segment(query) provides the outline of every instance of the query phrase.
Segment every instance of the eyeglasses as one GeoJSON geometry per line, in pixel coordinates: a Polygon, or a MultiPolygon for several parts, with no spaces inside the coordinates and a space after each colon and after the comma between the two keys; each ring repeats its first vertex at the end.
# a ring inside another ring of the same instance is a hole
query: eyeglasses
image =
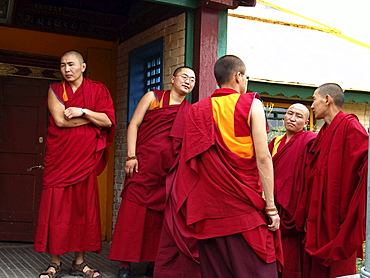
{"type": "Polygon", "coordinates": [[[181,77],[183,81],[187,81],[188,79],[189,83],[193,84],[191,83],[195,83],[195,78],[193,77],[191,77],[185,74],[181,74],[183,75],[176,75],[181,77]]]}
{"type": "Polygon", "coordinates": [[[249,80],[249,76],[243,73],[239,72],[237,73],[245,76],[247,80],[249,80]]]}

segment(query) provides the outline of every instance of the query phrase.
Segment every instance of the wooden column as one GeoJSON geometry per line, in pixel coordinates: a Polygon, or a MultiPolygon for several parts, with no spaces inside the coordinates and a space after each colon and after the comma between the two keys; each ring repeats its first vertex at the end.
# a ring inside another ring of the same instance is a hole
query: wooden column
{"type": "Polygon", "coordinates": [[[218,33],[219,11],[208,7],[200,7],[195,10],[194,27],[194,40],[193,67],[197,76],[197,81],[195,89],[193,91],[193,103],[212,94],[216,87],[216,83],[213,72],[214,65],[217,59],[218,51],[218,33]]]}
{"type": "MultiPolygon", "coordinates": [[[[230,8],[236,8],[238,4],[238,1],[228,0],[199,0],[197,3],[197,7],[194,14],[194,40],[193,63],[193,67],[197,76],[197,83],[193,93],[192,100],[194,102],[206,97],[213,93],[216,88],[216,83],[213,72],[214,65],[218,58],[219,42],[219,33],[220,11],[226,11],[230,8]]],[[[251,2],[255,0],[247,0],[251,2]]]]}

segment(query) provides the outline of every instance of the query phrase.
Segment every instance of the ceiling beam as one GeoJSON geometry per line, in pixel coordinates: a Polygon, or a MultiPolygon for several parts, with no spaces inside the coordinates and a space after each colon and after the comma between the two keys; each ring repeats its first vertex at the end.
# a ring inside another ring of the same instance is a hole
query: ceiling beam
{"type": "Polygon", "coordinates": [[[197,6],[197,1],[195,0],[145,0],[148,2],[153,2],[159,4],[164,4],[169,5],[182,7],[186,8],[195,9],[197,6]]]}

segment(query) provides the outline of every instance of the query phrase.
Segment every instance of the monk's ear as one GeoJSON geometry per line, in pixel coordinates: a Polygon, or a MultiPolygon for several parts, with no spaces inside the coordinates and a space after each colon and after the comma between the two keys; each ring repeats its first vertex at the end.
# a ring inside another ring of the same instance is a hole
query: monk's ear
{"type": "Polygon", "coordinates": [[[242,73],[238,72],[234,75],[235,81],[236,83],[240,83],[240,79],[239,79],[241,75],[241,74],[242,73]]]}
{"type": "Polygon", "coordinates": [[[82,66],[82,72],[84,72],[86,68],[86,63],[83,63],[82,66]]]}
{"type": "Polygon", "coordinates": [[[331,97],[329,94],[326,94],[325,99],[327,106],[330,102],[331,103],[332,98],[331,97]]]}

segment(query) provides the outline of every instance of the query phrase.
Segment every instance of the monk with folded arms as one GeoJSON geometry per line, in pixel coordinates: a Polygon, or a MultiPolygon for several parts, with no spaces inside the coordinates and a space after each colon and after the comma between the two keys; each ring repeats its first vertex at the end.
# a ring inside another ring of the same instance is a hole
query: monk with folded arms
{"type": "Polygon", "coordinates": [[[98,270],[90,268],[84,261],[84,252],[89,251],[98,253],[102,251],[98,184],[97,177],[104,169],[107,161],[108,149],[114,138],[115,126],[115,117],[113,103],[108,89],[101,83],[83,77],[83,73],[87,67],[82,56],[78,51],[68,51],[62,55],[60,62],[60,69],[65,81],[50,85],[47,101],[50,114],[46,147],[46,155],[44,163],[43,187],[36,235],[34,243],[34,249],[39,252],[47,252],[51,254],[51,262],[46,271],[40,274],[40,278],[51,278],[57,276],[62,269],[62,265],[59,256],[68,252],[75,252],[75,258],[72,264],[71,275],[86,275],[90,277],[101,277],[98,270]]]}
{"type": "Polygon", "coordinates": [[[227,55],[218,59],[214,67],[214,73],[220,89],[216,89],[211,96],[201,100],[192,106],[187,120],[183,145],[176,179],[177,205],[178,219],[184,219],[183,227],[188,235],[198,239],[201,278],[227,277],[244,278],[278,277],[278,265],[282,260],[282,253],[279,229],[280,219],[274,201],[274,183],[272,161],[267,142],[266,121],[262,104],[256,93],[246,93],[247,83],[246,67],[241,59],[232,55],[227,55]]]}
{"type": "Polygon", "coordinates": [[[368,134],[355,115],[345,113],[341,111],[344,100],[344,92],[338,84],[328,83],[320,86],[314,91],[312,107],[316,119],[323,119],[325,122],[309,150],[306,165],[306,182],[303,197],[299,203],[296,219],[297,228],[307,231],[304,241],[304,247],[311,259],[304,277],[326,278],[356,274],[356,257],[362,257],[363,251],[362,245],[365,239],[366,192],[368,149],[368,134]]]}
{"type": "Polygon", "coordinates": [[[289,107],[284,117],[284,125],[286,132],[282,135],[275,138],[269,143],[269,148],[273,158],[275,185],[275,199],[281,220],[281,224],[280,228],[282,236],[282,241],[284,253],[284,266],[282,276],[284,278],[301,278],[303,274],[303,267],[304,261],[307,256],[303,248],[302,240],[303,240],[305,233],[296,229],[294,219],[297,207],[302,191],[304,180],[304,163],[308,147],[317,134],[310,131],[304,131],[304,128],[308,125],[309,111],[307,107],[300,103],[295,103],[289,107]]]}

